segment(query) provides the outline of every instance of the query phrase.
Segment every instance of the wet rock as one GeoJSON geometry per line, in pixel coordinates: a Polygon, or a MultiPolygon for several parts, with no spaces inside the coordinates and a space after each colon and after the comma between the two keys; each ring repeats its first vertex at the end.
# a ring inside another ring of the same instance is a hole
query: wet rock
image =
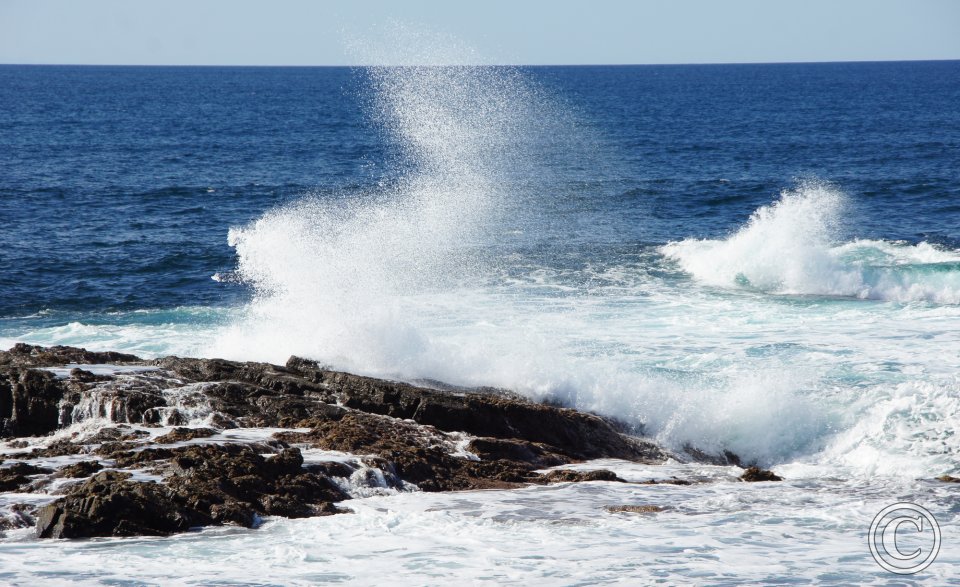
{"type": "Polygon", "coordinates": [[[0,491],[4,492],[25,490],[33,481],[30,477],[34,475],[53,473],[53,470],[46,468],[18,462],[10,466],[0,469],[0,491]]]}
{"type": "Polygon", "coordinates": [[[20,503],[11,505],[3,515],[0,515],[0,531],[14,529],[25,528],[34,526],[35,520],[36,507],[30,504],[25,504],[20,503]]]}
{"type": "Polygon", "coordinates": [[[324,421],[308,433],[289,432],[279,433],[275,437],[291,444],[304,443],[319,448],[360,454],[377,455],[382,460],[378,467],[426,491],[441,491],[488,488],[506,488],[537,480],[538,476],[532,472],[536,467],[529,463],[501,460],[483,462],[471,461],[452,455],[453,443],[436,429],[412,422],[360,412],[348,412],[341,419],[324,421]]]}
{"type": "Polygon", "coordinates": [[[141,359],[133,355],[114,352],[93,352],[80,348],[61,346],[44,347],[18,343],[8,351],[0,351],[0,366],[39,367],[52,367],[70,364],[144,364],[141,359]]]}
{"type": "Polygon", "coordinates": [[[45,447],[34,448],[23,457],[32,459],[43,458],[48,458],[78,454],[84,451],[84,445],[61,439],[50,443],[45,447]]]}
{"type": "Polygon", "coordinates": [[[17,491],[22,487],[30,484],[30,478],[23,475],[19,475],[3,470],[0,473],[0,491],[17,491]]]}
{"type": "Polygon", "coordinates": [[[487,438],[478,438],[472,440],[467,446],[467,451],[477,455],[482,460],[507,460],[528,463],[539,468],[547,468],[569,463],[570,459],[553,451],[548,445],[540,444],[522,440],[487,438]]]}
{"type": "Polygon", "coordinates": [[[81,440],[85,444],[90,444],[125,441],[135,441],[149,436],[149,432],[138,430],[123,424],[117,426],[101,428],[94,435],[85,437],[81,440]]]}
{"type": "Polygon", "coordinates": [[[771,471],[762,469],[755,466],[753,466],[746,469],[744,473],[739,478],[740,480],[748,482],[775,481],[782,481],[782,478],[771,471]]]}
{"type": "Polygon", "coordinates": [[[616,505],[614,506],[605,506],[605,508],[608,512],[615,513],[637,513],[642,514],[655,513],[665,511],[665,507],[654,505],[616,505]]]}
{"type": "Polygon", "coordinates": [[[57,473],[58,477],[71,478],[81,478],[90,476],[104,468],[98,461],[82,461],[59,469],[57,473]]]}
{"type": "Polygon", "coordinates": [[[49,433],[57,429],[60,415],[59,404],[64,394],[63,384],[50,372],[30,369],[24,370],[15,369],[6,371],[0,377],[0,437],[37,436],[49,433]]]}
{"type": "Polygon", "coordinates": [[[340,419],[321,422],[308,433],[280,433],[275,436],[291,443],[306,443],[318,448],[361,454],[376,454],[382,461],[377,467],[427,491],[442,491],[493,488],[510,488],[529,483],[605,480],[623,481],[610,471],[555,471],[543,476],[534,473],[536,468],[569,462],[568,458],[562,457],[545,445],[537,445],[524,441],[499,441],[495,439],[474,439],[467,450],[477,451],[480,461],[473,461],[452,455],[452,441],[435,428],[393,418],[358,412],[349,412],[340,419]]]}
{"type": "MultiPolygon", "coordinates": [[[[64,381],[30,367],[96,362],[148,365],[134,356],[59,347],[18,346],[0,354],[0,435],[44,434],[77,421],[104,417],[118,423],[85,437],[79,433],[31,451],[30,458],[94,452],[118,468],[137,468],[163,477],[164,483],[140,483],[111,471],[98,471],[100,464],[92,460],[65,467],[57,476],[88,479],[70,486],[66,495],[37,518],[40,536],[162,534],[179,531],[186,525],[235,524],[254,527],[264,514],[296,517],[337,513],[335,503],[349,497],[332,478],[348,478],[352,484],[401,489],[413,484],[426,491],[519,487],[531,483],[602,480],[621,481],[611,471],[554,471],[542,476],[536,470],[593,458],[618,458],[647,463],[661,462],[669,455],[649,441],[630,436],[618,422],[552,405],[538,404],[502,390],[465,389],[433,383],[430,388],[334,372],[314,362],[293,357],[283,366],[209,359],[166,358],[150,362],[156,371],[98,376],[79,367],[64,381]],[[203,438],[216,439],[217,429],[184,426],[201,418],[217,428],[240,427],[309,428],[278,434],[272,442],[162,446],[203,438]],[[324,463],[304,467],[301,453],[291,443],[360,455],[349,463],[324,463]],[[148,434],[123,424],[180,426],[151,441],[148,434]],[[168,507],[170,516],[150,508],[149,499],[168,507]],[[464,447],[465,434],[474,437],[464,447]]],[[[21,489],[31,476],[10,474],[9,485],[21,489]]]]}
{"type": "Polygon", "coordinates": [[[696,461],[721,466],[734,466],[743,467],[740,457],[736,454],[728,450],[724,450],[719,454],[711,454],[690,445],[683,446],[684,452],[693,457],[696,461]]]}
{"type": "Polygon", "coordinates": [[[249,526],[247,515],[238,512],[250,512],[260,515],[279,515],[287,517],[304,517],[318,514],[319,505],[350,498],[337,485],[325,476],[304,469],[302,455],[297,448],[285,449],[271,458],[265,458],[247,445],[196,445],[174,449],[170,465],[173,476],[169,480],[170,487],[185,499],[192,508],[209,515],[213,523],[232,522],[249,526]]]}
{"type": "Polygon", "coordinates": [[[298,449],[286,449],[267,459],[248,446],[232,444],[228,445],[196,445],[167,450],[163,453],[169,460],[166,484],[132,482],[129,474],[112,471],[101,472],[70,490],[66,497],[40,510],[37,521],[37,535],[44,538],[99,536],[164,535],[185,530],[192,526],[231,523],[252,528],[260,515],[278,515],[288,517],[303,517],[337,512],[330,503],[350,498],[335,483],[325,476],[304,469],[302,457],[298,449]]]}
{"type": "Polygon", "coordinates": [[[937,476],[937,480],[948,483],[960,483],[960,477],[956,477],[949,475],[942,475],[938,477],[937,476]]]}
{"type": "Polygon", "coordinates": [[[89,371],[74,367],[70,370],[69,375],[72,380],[82,383],[89,383],[107,381],[111,380],[113,377],[106,375],[97,375],[89,371]]]}
{"type": "Polygon", "coordinates": [[[433,426],[442,431],[463,432],[483,437],[516,439],[549,445],[565,455],[577,459],[610,457],[642,462],[662,462],[667,456],[661,449],[652,443],[622,434],[608,421],[600,417],[570,409],[549,406],[495,394],[457,393],[420,388],[410,385],[326,370],[294,357],[286,364],[288,368],[321,385],[336,397],[343,406],[364,412],[384,415],[399,419],[409,419],[421,424],[433,426]]]}
{"type": "Polygon", "coordinates": [[[332,400],[329,391],[325,386],[302,376],[302,374],[280,366],[263,363],[247,362],[243,363],[218,359],[202,359],[168,357],[155,361],[155,365],[171,372],[184,379],[194,381],[229,382],[238,382],[264,390],[267,394],[306,397],[323,401],[332,400]]]}
{"type": "Polygon", "coordinates": [[[165,448],[152,448],[135,451],[118,452],[111,455],[117,468],[141,468],[162,460],[169,459],[175,454],[173,449],[165,448]]]}
{"type": "Polygon", "coordinates": [[[65,426],[73,422],[76,411],[80,412],[76,417],[77,421],[95,418],[104,418],[113,422],[135,424],[148,423],[145,417],[151,410],[166,406],[166,402],[160,382],[151,380],[148,376],[128,376],[121,379],[113,378],[79,394],[71,396],[69,404],[70,414],[65,413],[61,424],[65,426]]]}
{"type": "Polygon", "coordinates": [[[130,482],[130,474],[113,471],[104,471],[71,489],[67,496],[40,509],[37,514],[36,533],[39,538],[75,538],[101,536],[162,536],[188,530],[194,522],[193,513],[180,502],[169,489],[156,483],[130,482]]]}
{"type": "MultiPolygon", "coordinates": [[[[242,381],[216,381],[203,386],[202,395],[211,412],[212,423],[220,428],[251,427],[294,427],[304,419],[324,419],[342,414],[343,408],[329,404],[314,394],[304,395],[304,391],[295,387],[291,381],[296,378],[284,374],[286,381],[282,384],[272,381],[267,382],[277,387],[279,391],[253,383],[242,381]],[[292,390],[297,393],[287,393],[292,390]]],[[[145,416],[145,420],[173,425],[186,424],[186,418],[176,419],[168,414],[166,422],[154,415],[145,416]]],[[[211,369],[216,377],[227,377],[233,370],[223,374],[211,369]]],[[[178,359],[176,364],[187,360],[178,359]]],[[[192,359],[190,365],[198,362],[192,359]]],[[[251,375],[243,371],[244,376],[251,375]]],[[[310,385],[305,380],[303,385],[310,385]]]]}
{"type": "Polygon", "coordinates": [[[331,461],[306,465],[305,467],[308,471],[329,477],[350,478],[357,469],[345,463],[337,461],[331,461]]]}
{"type": "Polygon", "coordinates": [[[95,454],[109,458],[114,458],[125,455],[127,453],[132,449],[138,446],[137,443],[125,441],[118,442],[108,442],[101,444],[101,446],[95,450],[95,454]]]}
{"type": "Polygon", "coordinates": [[[554,483],[559,482],[576,482],[599,481],[603,481],[626,482],[621,478],[611,471],[605,470],[580,471],[565,469],[561,469],[548,472],[542,476],[545,481],[554,483]]]}
{"type": "Polygon", "coordinates": [[[646,481],[636,482],[639,484],[648,485],[667,484],[684,486],[693,484],[690,480],[679,479],[674,477],[669,479],[650,479],[646,481]]]}
{"type": "Polygon", "coordinates": [[[170,444],[192,440],[198,438],[208,438],[217,434],[218,432],[210,428],[193,428],[177,427],[168,433],[154,439],[154,442],[160,444],[170,444]]]}

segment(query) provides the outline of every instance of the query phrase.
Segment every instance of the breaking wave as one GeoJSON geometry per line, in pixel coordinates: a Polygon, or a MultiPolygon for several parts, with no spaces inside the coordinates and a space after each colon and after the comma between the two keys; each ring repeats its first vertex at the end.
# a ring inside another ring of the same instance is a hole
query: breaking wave
{"type": "Polygon", "coordinates": [[[698,281],[712,286],[751,289],[774,294],[838,296],[898,302],[922,301],[943,304],[960,304],[960,251],[943,250],[925,242],[915,244],[877,240],[859,239],[838,243],[845,198],[841,192],[826,184],[808,183],[795,190],[784,192],[779,200],[754,212],[747,224],[727,239],[715,240],[689,239],[664,245],[662,252],[698,281]]]}

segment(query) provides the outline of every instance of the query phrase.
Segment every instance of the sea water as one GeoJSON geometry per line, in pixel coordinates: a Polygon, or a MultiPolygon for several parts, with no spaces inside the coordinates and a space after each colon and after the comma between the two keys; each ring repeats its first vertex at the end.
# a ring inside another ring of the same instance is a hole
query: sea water
{"type": "Polygon", "coordinates": [[[781,484],[736,484],[739,468],[677,462],[663,467],[599,462],[630,480],[671,477],[705,481],[691,486],[596,483],[439,495],[404,493],[348,502],[356,514],[304,520],[269,519],[257,531],[222,527],[170,538],[40,542],[14,531],[0,542],[0,582],[300,585],[328,581],[442,583],[454,578],[480,583],[820,583],[957,582],[960,541],[956,489],[932,478],[960,472],[960,142],[960,62],[690,66],[554,67],[179,68],[0,66],[0,343],[71,344],[155,356],[174,354],[282,362],[295,353],[353,372],[400,379],[496,386],[614,417],[674,450],[730,451],[785,476],[781,484]],[[900,500],[924,505],[939,521],[943,546],[934,564],[907,579],[883,571],[870,556],[866,535],[876,512],[900,500]],[[664,511],[646,514],[609,513],[605,505],[659,505],[664,511]]]}

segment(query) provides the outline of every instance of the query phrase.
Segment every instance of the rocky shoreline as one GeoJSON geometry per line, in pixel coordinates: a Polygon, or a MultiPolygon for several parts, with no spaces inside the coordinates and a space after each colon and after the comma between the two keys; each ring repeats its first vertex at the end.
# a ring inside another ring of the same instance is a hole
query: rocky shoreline
{"type": "MultiPolygon", "coordinates": [[[[33,526],[39,538],[166,535],[204,526],[230,524],[255,528],[265,516],[306,517],[348,512],[343,501],[391,492],[518,488],[531,484],[589,481],[624,482],[608,470],[550,469],[603,457],[656,465],[671,459],[714,459],[695,450],[676,456],[648,439],[630,435],[611,420],[570,409],[535,403],[501,390],[435,389],[332,371],[312,361],[293,357],[283,366],[262,363],[168,357],[151,361],[121,353],[19,344],[0,354],[0,530],[33,526]]],[[[753,468],[742,477],[749,481],[775,481],[780,477],[753,468]]],[[[687,480],[658,481],[685,484],[687,480]]]]}

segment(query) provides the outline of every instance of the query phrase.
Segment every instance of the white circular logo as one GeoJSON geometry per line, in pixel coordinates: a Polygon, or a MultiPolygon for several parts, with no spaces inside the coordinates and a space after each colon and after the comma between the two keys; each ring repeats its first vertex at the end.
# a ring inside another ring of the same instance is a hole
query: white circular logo
{"type": "Polygon", "coordinates": [[[941,533],[937,521],[927,509],[909,502],[900,502],[889,506],[880,511],[873,520],[868,535],[869,547],[875,561],[886,570],[893,573],[905,575],[920,572],[933,563],[939,552],[941,541],[941,533]]]}

